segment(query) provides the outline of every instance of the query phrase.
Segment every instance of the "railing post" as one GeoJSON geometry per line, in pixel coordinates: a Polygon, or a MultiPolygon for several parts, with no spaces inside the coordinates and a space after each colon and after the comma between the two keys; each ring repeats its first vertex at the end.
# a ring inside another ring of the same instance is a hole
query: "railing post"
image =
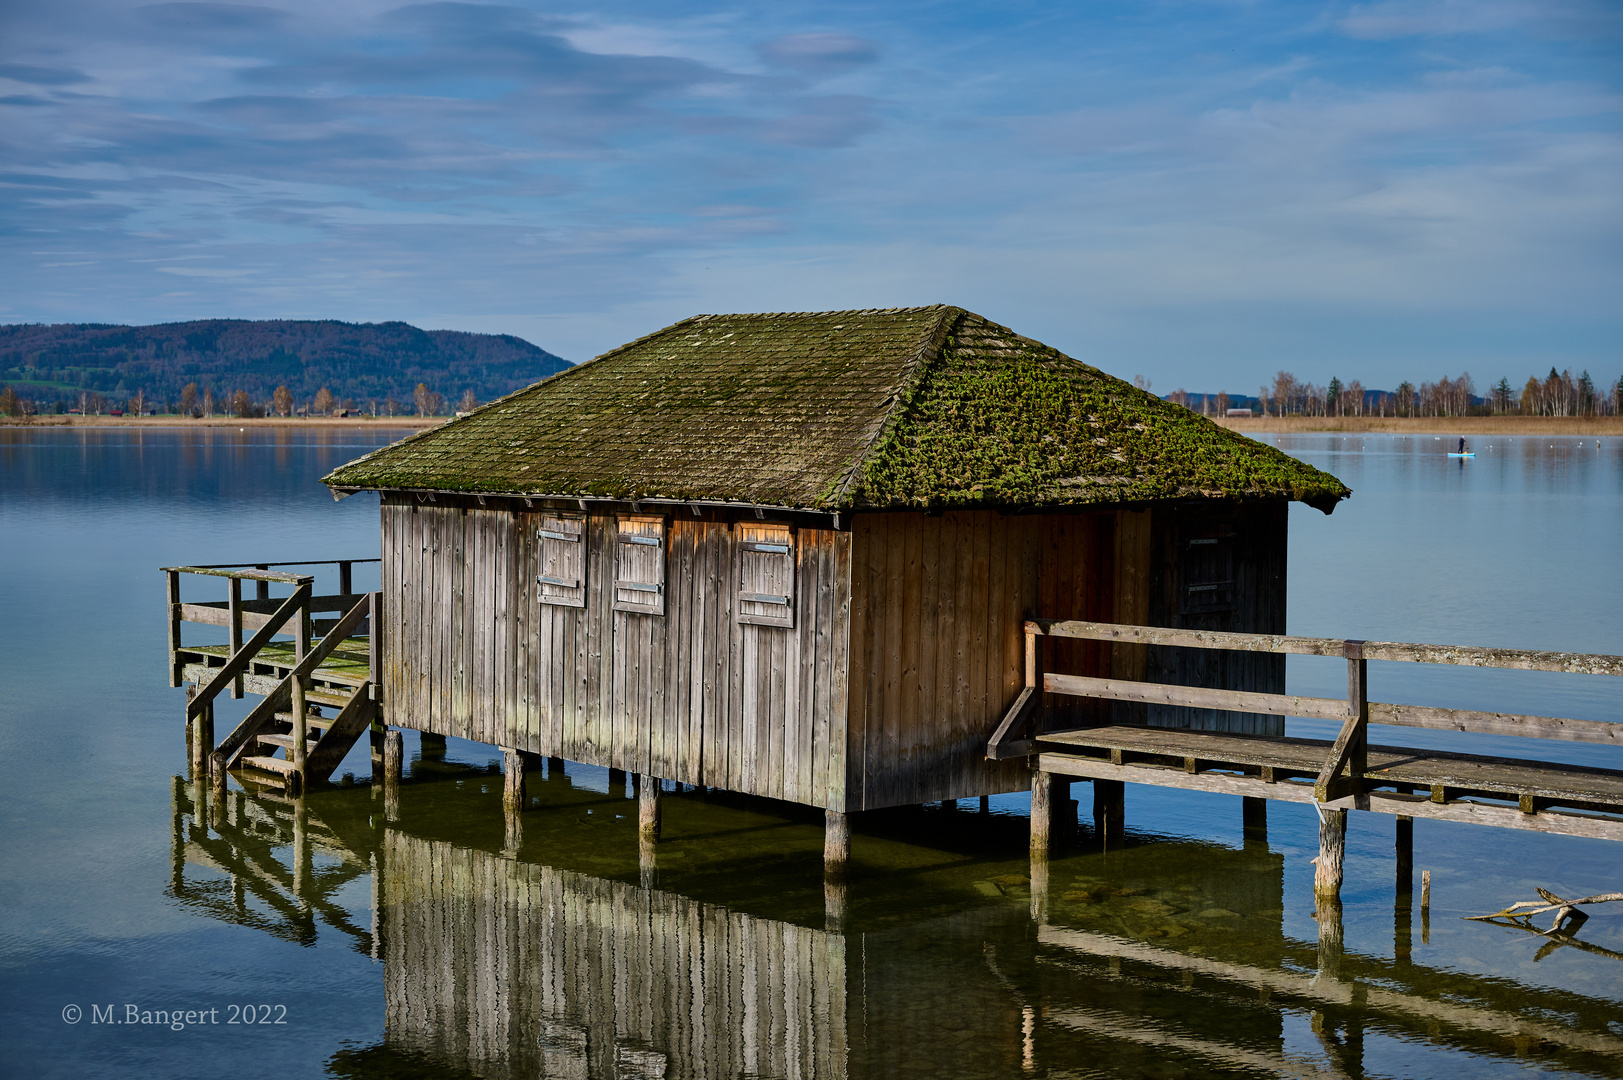
{"type": "Polygon", "coordinates": [[[170,687],[179,687],[182,683],[183,670],[178,655],[181,645],[181,625],[180,576],[177,570],[167,570],[168,586],[169,620],[168,641],[170,665],[170,687]]]}
{"type": "Polygon", "coordinates": [[[352,590],[352,561],[339,561],[339,594],[345,596],[350,595],[352,590]]]}
{"type": "MultiPolygon", "coordinates": [[[[229,595],[228,604],[230,647],[232,656],[238,653],[243,646],[242,593],[242,580],[233,576],[229,581],[229,595]]],[[[244,693],[244,681],[240,671],[233,679],[231,694],[233,698],[240,699],[244,693]]]]}
{"type": "Polygon", "coordinates": [[[311,597],[308,592],[299,608],[298,617],[298,625],[295,637],[295,648],[296,660],[302,661],[309,652],[312,634],[311,597]]]}
{"type": "Polygon", "coordinates": [[[295,765],[297,790],[303,791],[307,760],[307,709],[305,677],[296,674],[291,683],[292,747],[291,759],[295,765]]]}
{"type": "Polygon", "coordinates": [[[1349,769],[1355,778],[1361,778],[1368,770],[1367,733],[1369,714],[1367,662],[1363,655],[1363,640],[1345,640],[1344,653],[1348,661],[1348,686],[1349,716],[1356,719],[1356,733],[1350,750],[1349,769]]]}
{"type": "MultiPolygon", "coordinates": [[[[261,600],[266,600],[270,598],[269,591],[270,582],[261,580],[256,582],[256,599],[261,600]]],[[[268,564],[260,564],[255,566],[255,570],[268,571],[269,567],[268,564]]]]}

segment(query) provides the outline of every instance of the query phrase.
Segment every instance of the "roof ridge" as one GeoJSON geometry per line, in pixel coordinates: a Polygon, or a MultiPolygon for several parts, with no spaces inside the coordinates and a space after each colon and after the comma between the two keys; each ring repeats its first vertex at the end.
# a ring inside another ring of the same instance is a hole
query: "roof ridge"
{"type": "MultiPolygon", "coordinates": [[[[830,493],[832,505],[843,506],[878,445],[882,445],[886,436],[894,429],[899,417],[911,401],[930,359],[939,357],[952,328],[970,313],[965,309],[952,305],[939,304],[930,306],[941,310],[935,325],[903,365],[901,382],[892,398],[884,419],[876,428],[874,434],[830,493]]],[[[927,310],[926,307],[900,310],[927,310]]]]}

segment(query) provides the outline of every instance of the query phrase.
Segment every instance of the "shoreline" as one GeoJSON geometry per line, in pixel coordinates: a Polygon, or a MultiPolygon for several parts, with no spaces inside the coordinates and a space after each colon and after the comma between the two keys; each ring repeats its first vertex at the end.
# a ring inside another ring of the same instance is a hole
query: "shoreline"
{"type": "Polygon", "coordinates": [[[349,428],[362,427],[427,429],[443,424],[451,417],[399,417],[284,417],[238,418],[219,416],[193,419],[170,415],[133,417],[89,416],[51,414],[24,419],[11,417],[0,418],[0,427],[146,427],[185,429],[229,427],[306,428],[349,428]]]}
{"type": "Polygon", "coordinates": [[[1291,417],[1213,418],[1220,426],[1242,433],[1326,433],[1349,434],[1513,435],[1623,436],[1623,417],[1559,417],[1502,415],[1492,416],[1396,418],[1388,417],[1291,417]]]}

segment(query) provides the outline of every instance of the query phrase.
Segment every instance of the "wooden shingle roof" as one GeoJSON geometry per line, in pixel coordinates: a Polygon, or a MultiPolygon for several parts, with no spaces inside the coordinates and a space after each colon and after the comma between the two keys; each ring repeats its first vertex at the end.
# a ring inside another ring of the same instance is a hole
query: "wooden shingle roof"
{"type": "Polygon", "coordinates": [[[703,315],[684,320],[460,417],[343,465],[323,480],[337,491],[405,489],[511,495],[728,502],[829,512],[865,508],[1035,507],[1134,502],[1193,497],[1302,500],[1327,512],[1351,491],[1330,475],[960,308],[936,307],[809,313],[703,315]]]}

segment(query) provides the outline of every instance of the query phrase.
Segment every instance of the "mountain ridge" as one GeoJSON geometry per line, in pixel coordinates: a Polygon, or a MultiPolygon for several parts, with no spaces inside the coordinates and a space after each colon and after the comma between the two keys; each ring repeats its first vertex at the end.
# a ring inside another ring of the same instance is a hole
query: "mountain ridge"
{"type": "Polygon", "coordinates": [[[408,405],[419,382],[453,405],[466,391],[483,401],[507,394],[572,366],[566,360],[514,335],[421,329],[404,322],[352,323],[335,320],[267,320],[211,319],[137,326],[100,323],[0,323],[0,379],[39,402],[73,400],[86,391],[121,400],[141,391],[152,405],[177,401],[188,382],[212,392],[218,402],[241,389],[257,402],[268,401],[278,386],[286,386],[297,403],[309,402],[324,387],[340,402],[352,401],[361,407],[391,398],[408,405]]]}

